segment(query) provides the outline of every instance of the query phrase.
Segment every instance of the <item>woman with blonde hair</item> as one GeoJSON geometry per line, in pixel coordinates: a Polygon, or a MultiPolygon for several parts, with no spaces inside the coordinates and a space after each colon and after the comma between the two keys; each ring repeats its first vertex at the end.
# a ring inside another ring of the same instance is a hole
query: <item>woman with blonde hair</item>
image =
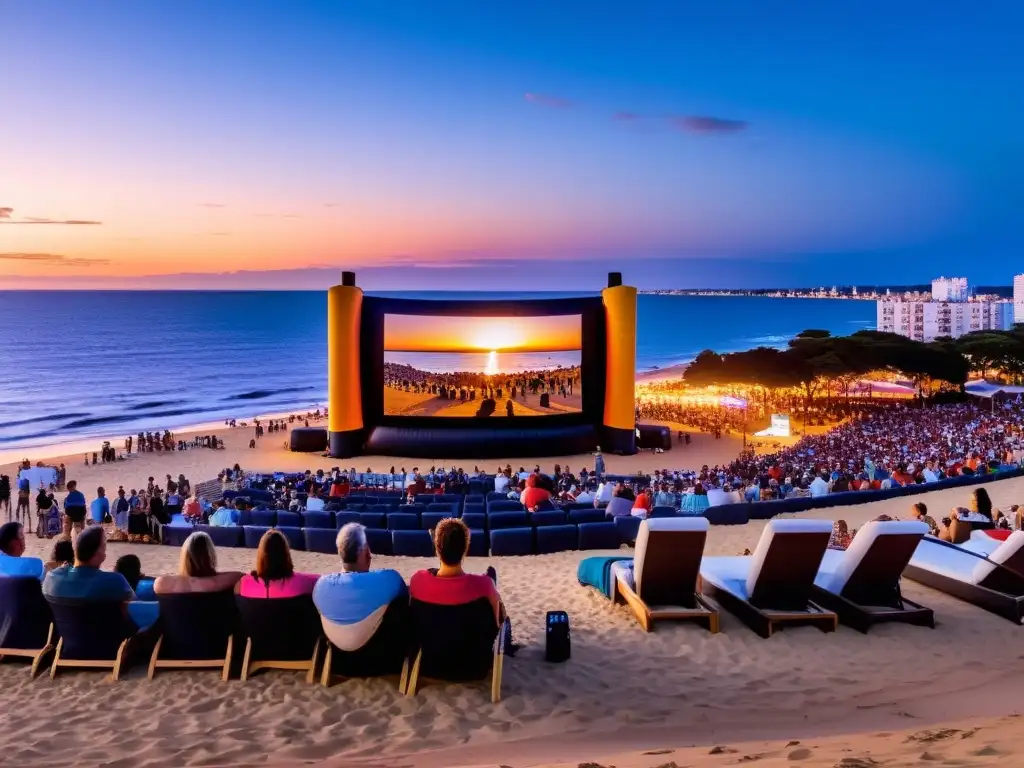
{"type": "Polygon", "coordinates": [[[154,583],[154,593],[159,594],[168,594],[202,592],[214,592],[233,588],[242,576],[240,572],[218,572],[216,566],[216,554],[213,542],[206,532],[194,532],[188,536],[181,548],[178,575],[159,576],[154,583]]]}
{"type": "Polygon", "coordinates": [[[246,598],[290,598],[312,593],[319,576],[318,574],[302,573],[295,571],[287,538],[279,530],[271,529],[262,536],[257,551],[255,569],[238,582],[236,592],[246,598]]]}

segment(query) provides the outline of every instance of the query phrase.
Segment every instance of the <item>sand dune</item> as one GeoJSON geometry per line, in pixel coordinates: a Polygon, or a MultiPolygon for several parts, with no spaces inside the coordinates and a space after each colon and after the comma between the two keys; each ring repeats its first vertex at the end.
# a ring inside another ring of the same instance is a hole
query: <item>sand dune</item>
{"type": "MultiPolygon", "coordinates": [[[[828,635],[811,628],[791,628],[764,641],[726,612],[718,636],[692,625],[663,625],[645,635],[625,610],[575,582],[580,553],[474,560],[472,570],[495,564],[522,652],[506,663],[503,701],[491,706],[485,685],[426,684],[414,699],[399,697],[395,679],[345,681],[329,689],[304,684],[301,674],[269,672],[250,681],[221,683],[215,672],[165,672],[149,683],[142,667],[134,667],[120,683],[105,682],[102,673],[72,672],[32,681],[24,664],[0,663],[1,749],[9,765],[194,766],[319,763],[332,766],[586,765],[627,767],[745,765],[873,766],[1019,764],[1024,727],[1013,715],[1021,705],[1021,627],[911,582],[904,583],[905,595],[936,610],[937,629],[882,625],[866,636],[845,628],[828,635]],[[566,610],[571,618],[574,657],[564,665],[543,662],[543,614],[552,609],[566,610]],[[932,738],[921,733],[942,726],[960,732],[932,738]]],[[[244,450],[250,431],[239,429],[229,435],[230,451],[156,455],[86,469],[69,463],[70,474],[86,485],[144,484],[146,476],[185,473],[197,481],[236,461],[254,469],[326,467],[340,462],[286,453],[269,435],[255,451],[244,450]]],[[[612,471],[703,463],[736,438],[714,441],[700,436],[687,451],[608,460],[612,471]]],[[[755,546],[764,523],[711,529],[708,554],[733,554],[755,546]]],[[[815,512],[815,517],[844,518],[855,527],[880,514],[903,515],[911,500],[897,499],[815,512]]],[[[112,544],[109,561],[128,551],[138,553],[149,575],[172,571],[178,554],[170,547],[112,544]]],[[[1005,507],[1024,499],[1024,479],[988,484],[995,506],[1005,507]]],[[[935,516],[966,500],[969,490],[949,489],[921,496],[935,516]]],[[[338,567],[333,556],[299,552],[297,568],[326,573],[338,567]]],[[[222,568],[252,569],[253,550],[220,550],[222,568]]],[[[394,567],[407,577],[430,562],[424,559],[379,557],[376,567],[394,567]]],[[[358,465],[385,468],[402,460],[362,458],[358,465]]],[[[45,554],[51,543],[29,538],[31,554],[45,554]]],[[[575,468],[591,457],[568,457],[575,468]]]]}

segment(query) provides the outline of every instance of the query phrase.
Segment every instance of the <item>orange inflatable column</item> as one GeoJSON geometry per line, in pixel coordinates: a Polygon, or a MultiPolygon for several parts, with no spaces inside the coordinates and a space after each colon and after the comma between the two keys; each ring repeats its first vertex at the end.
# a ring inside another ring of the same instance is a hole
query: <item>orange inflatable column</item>
{"type": "Polygon", "coordinates": [[[635,377],[637,312],[637,288],[622,285],[620,273],[610,273],[609,285],[602,293],[606,324],[606,385],[603,423],[602,450],[625,455],[636,453],[635,377]]]}
{"type": "Polygon", "coordinates": [[[328,348],[329,456],[336,458],[347,458],[361,453],[363,428],[361,384],[360,349],[361,318],[363,291],[355,285],[355,273],[344,272],[341,285],[332,286],[328,292],[328,348]]]}

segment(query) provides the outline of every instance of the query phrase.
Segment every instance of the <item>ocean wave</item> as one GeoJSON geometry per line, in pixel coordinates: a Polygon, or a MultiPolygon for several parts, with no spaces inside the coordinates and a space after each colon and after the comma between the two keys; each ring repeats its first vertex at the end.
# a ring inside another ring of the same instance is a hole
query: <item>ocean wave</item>
{"type": "Polygon", "coordinates": [[[222,398],[226,401],[253,400],[264,399],[275,395],[289,393],[307,391],[314,389],[313,385],[301,387],[283,388],[272,390],[257,390],[222,398]]]}
{"type": "Polygon", "coordinates": [[[10,421],[3,424],[4,429],[5,428],[60,419],[75,418],[89,415],[86,413],[73,412],[69,413],[57,414],[41,416],[14,421],[10,421]]]}
{"type": "Polygon", "coordinates": [[[185,403],[187,401],[181,400],[169,400],[165,401],[152,401],[146,402],[129,407],[128,410],[135,411],[148,410],[152,408],[158,408],[185,403]]]}
{"type": "Polygon", "coordinates": [[[64,424],[62,428],[66,430],[79,429],[106,424],[115,424],[136,421],[142,418],[163,418],[206,413],[206,409],[196,408],[189,409],[173,409],[148,413],[143,416],[137,415],[121,415],[101,416],[77,420],[64,424]]]}

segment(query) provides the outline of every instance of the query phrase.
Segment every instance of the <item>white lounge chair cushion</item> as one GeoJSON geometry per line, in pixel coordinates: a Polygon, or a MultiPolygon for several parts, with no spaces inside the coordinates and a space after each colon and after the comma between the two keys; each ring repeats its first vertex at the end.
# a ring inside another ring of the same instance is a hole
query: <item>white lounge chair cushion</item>
{"type": "Polygon", "coordinates": [[[700,573],[703,580],[727,592],[744,601],[748,601],[750,596],[747,590],[747,584],[753,557],[749,556],[714,556],[703,558],[700,573]]]}
{"type": "Polygon", "coordinates": [[[753,594],[763,566],[775,535],[814,533],[822,533],[831,534],[833,527],[833,522],[826,520],[789,519],[772,519],[768,523],[753,554],[746,579],[745,589],[747,594],[753,594]]]}
{"type": "MultiPolygon", "coordinates": [[[[981,584],[996,568],[996,564],[1003,564],[1017,553],[1024,545],[1024,531],[1014,531],[1006,540],[998,545],[988,556],[988,561],[977,560],[972,573],[972,583],[981,584]]],[[[973,538],[964,544],[982,545],[981,538],[977,539],[973,538]]],[[[989,541],[996,542],[992,537],[985,536],[989,541]]]]}
{"type": "Polygon", "coordinates": [[[614,578],[621,581],[632,590],[636,592],[634,569],[634,560],[629,560],[617,561],[611,564],[611,573],[614,578]]]}
{"type": "Polygon", "coordinates": [[[916,534],[923,537],[929,530],[927,524],[919,521],[872,521],[865,524],[856,534],[851,545],[846,551],[827,549],[814,584],[838,596],[846,586],[850,578],[877,540],[882,536],[916,534]]]}
{"type": "MultiPolygon", "coordinates": [[[[998,550],[1011,544],[1011,540],[1020,532],[1015,532],[1004,543],[985,535],[982,531],[980,536],[973,536],[966,542],[957,546],[939,542],[932,536],[925,536],[918,546],[910,562],[912,566],[967,583],[976,585],[995,569],[990,563],[986,563],[969,554],[965,554],[963,550],[991,558],[998,550]],[[979,580],[974,579],[983,572],[979,580]]],[[[1021,540],[1018,536],[1012,550],[1008,548],[1005,553],[998,562],[1003,562],[1019,548],[1021,540]]]]}
{"type": "Polygon", "coordinates": [[[632,590],[637,591],[637,574],[642,574],[643,565],[646,553],[647,543],[651,535],[660,532],[672,531],[707,532],[709,528],[709,522],[705,517],[693,517],[657,518],[644,520],[640,525],[635,548],[635,559],[628,561],[618,561],[612,564],[612,573],[614,577],[622,579],[632,590]]]}

